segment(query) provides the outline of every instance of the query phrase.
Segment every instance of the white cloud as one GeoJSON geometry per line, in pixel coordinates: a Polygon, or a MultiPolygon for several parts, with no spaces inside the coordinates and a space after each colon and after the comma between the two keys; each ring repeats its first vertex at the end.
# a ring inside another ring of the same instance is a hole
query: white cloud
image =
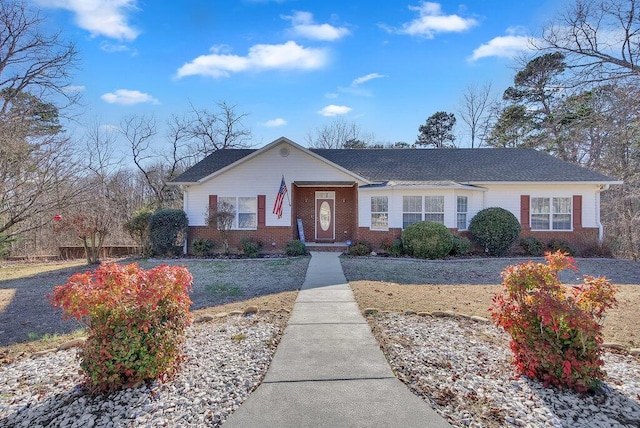
{"type": "Polygon", "coordinates": [[[325,107],[318,111],[318,114],[328,117],[332,117],[349,113],[352,109],[350,107],[344,106],[334,105],[332,104],[325,107]]]}
{"type": "Polygon", "coordinates": [[[282,118],[276,118],[263,123],[263,126],[271,128],[272,127],[278,127],[283,126],[287,124],[286,120],[282,118]]]}
{"type": "Polygon", "coordinates": [[[351,86],[357,86],[374,79],[382,78],[387,77],[378,73],[371,73],[364,76],[359,77],[353,80],[351,86]]]}
{"type": "Polygon", "coordinates": [[[67,10],[73,13],[75,17],[75,21],[78,26],[88,31],[94,36],[104,36],[110,38],[121,40],[134,40],[141,33],[128,23],[128,16],[131,11],[137,10],[137,0],[36,0],[43,7],[59,8],[67,10]]]}
{"type": "Polygon", "coordinates": [[[488,42],[483,44],[474,50],[472,54],[469,58],[469,61],[475,61],[481,58],[488,57],[497,57],[512,58],[516,57],[521,53],[528,50],[532,50],[535,39],[523,34],[525,30],[520,27],[511,27],[506,30],[507,35],[495,37],[488,42]]]}
{"type": "Polygon", "coordinates": [[[281,16],[282,19],[290,20],[292,24],[292,32],[296,35],[307,38],[316,40],[329,41],[337,40],[350,34],[350,30],[345,27],[336,27],[329,24],[315,24],[311,13],[302,11],[297,11],[291,16],[281,16]]]}
{"type": "Polygon", "coordinates": [[[101,131],[111,133],[116,133],[121,131],[121,129],[119,126],[112,124],[103,124],[105,125],[100,125],[99,128],[101,131]]]}
{"type": "Polygon", "coordinates": [[[110,53],[114,53],[129,52],[133,56],[137,56],[139,52],[135,49],[123,44],[113,44],[106,42],[101,42],[100,45],[100,49],[105,52],[110,53]]]}
{"type": "Polygon", "coordinates": [[[64,92],[69,93],[78,93],[82,92],[86,90],[86,87],[82,85],[69,85],[64,88],[64,92]]]}
{"type": "Polygon", "coordinates": [[[468,30],[479,23],[473,18],[464,18],[455,14],[446,15],[442,13],[442,9],[440,3],[426,2],[421,2],[420,6],[409,6],[409,9],[418,13],[418,17],[409,22],[402,24],[401,28],[396,29],[385,27],[388,31],[403,34],[414,36],[422,36],[430,39],[434,38],[436,33],[457,32],[462,32],[468,30]]]}
{"type": "Polygon", "coordinates": [[[101,97],[104,101],[111,104],[132,105],[142,103],[147,103],[158,104],[159,102],[157,99],[148,94],[135,90],[119,89],[115,91],[116,92],[103,94],[101,97]]]}
{"type": "Polygon", "coordinates": [[[326,93],[325,96],[325,98],[332,99],[334,99],[338,97],[340,95],[336,93],[326,93]]]}
{"type": "Polygon", "coordinates": [[[218,53],[219,47],[214,47],[211,54],[200,56],[180,67],[177,72],[177,78],[193,75],[216,77],[228,77],[231,73],[247,71],[259,71],[273,69],[291,69],[310,70],[322,68],[328,61],[328,53],[325,49],[305,48],[292,41],[289,41],[283,44],[275,45],[260,44],[252,46],[246,56],[218,53]]]}

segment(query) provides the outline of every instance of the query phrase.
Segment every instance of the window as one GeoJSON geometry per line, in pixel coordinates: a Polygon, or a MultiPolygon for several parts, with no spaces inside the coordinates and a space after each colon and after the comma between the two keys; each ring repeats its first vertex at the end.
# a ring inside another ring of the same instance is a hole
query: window
{"type": "Polygon", "coordinates": [[[409,225],[417,222],[422,221],[422,196],[403,196],[403,229],[409,225]]]}
{"type": "Polygon", "coordinates": [[[467,224],[468,202],[468,198],[465,196],[457,196],[457,230],[467,230],[467,224]]]}
{"type": "Polygon", "coordinates": [[[257,226],[257,197],[218,197],[218,210],[228,210],[234,213],[233,222],[231,228],[234,229],[255,229],[257,226]]]}
{"type": "Polygon", "coordinates": [[[425,196],[424,198],[421,196],[403,196],[403,228],[405,228],[409,225],[421,221],[429,221],[444,224],[444,196],[425,196]]]}
{"type": "Polygon", "coordinates": [[[388,230],[388,196],[372,196],[371,199],[371,229],[380,230],[388,230]]]}
{"type": "Polygon", "coordinates": [[[425,196],[424,201],[425,210],[424,220],[426,221],[439,223],[444,224],[444,196],[425,196]]]}
{"type": "Polygon", "coordinates": [[[531,198],[531,229],[536,230],[571,230],[572,224],[572,201],[569,196],[564,198],[531,198]]]}

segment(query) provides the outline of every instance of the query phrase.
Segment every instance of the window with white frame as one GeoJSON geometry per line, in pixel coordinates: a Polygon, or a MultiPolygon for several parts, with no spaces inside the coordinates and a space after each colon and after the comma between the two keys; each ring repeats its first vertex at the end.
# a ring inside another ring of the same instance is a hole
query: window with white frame
{"type": "Polygon", "coordinates": [[[403,196],[403,229],[412,224],[417,222],[422,221],[422,196],[403,196]]]}
{"type": "Polygon", "coordinates": [[[571,230],[572,224],[572,197],[566,197],[558,198],[554,197],[531,197],[530,222],[531,230],[571,230]]]}
{"type": "Polygon", "coordinates": [[[218,197],[218,210],[227,210],[234,213],[232,229],[256,229],[257,225],[257,197],[218,197]]]}
{"type": "Polygon", "coordinates": [[[371,196],[371,230],[388,230],[388,196],[371,196]]]}
{"type": "Polygon", "coordinates": [[[405,228],[409,225],[421,221],[429,221],[444,224],[444,196],[403,196],[403,228],[405,228]]]}
{"type": "Polygon", "coordinates": [[[457,214],[456,212],[457,220],[457,230],[466,230],[468,226],[467,220],[468,210],[468,198],[465,196],[457,196],[457,214]]]}
{"type": "Polygon", "coordinates": [[[424,221],[434,222],[444,224],[444,196],[424,196],[424,221]]]}

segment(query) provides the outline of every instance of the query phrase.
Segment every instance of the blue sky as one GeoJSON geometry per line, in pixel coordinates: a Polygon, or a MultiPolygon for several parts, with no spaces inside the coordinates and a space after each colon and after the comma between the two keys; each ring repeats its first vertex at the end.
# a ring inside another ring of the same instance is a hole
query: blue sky
{"type": "MultiPolygon", "coordinates": [[[[83,115],[78,124],[71,124],[69,129],[79,136],[83,124],[98,120],[105,125],[117,125],[126,114],[153,114],[161,124],[172,114],[186,113],[190,107],[214,109],[217,102],[224,101],[248,115],[243,124],[251,130],[257,148],[283,135],[305,146],[307,134],[339,118],[355,123],[365,132],[372,133],[378,142],[415,141],[419,126],[434,112],[442,110],[457,113],[466,87],[491,82],[497,97],[511,83],[514,72],[514,57],[527,50],[527,36],[535,36],[560,10],[565,1],[546,0],[439,2],[422,2],[418,0],[340,1],[268,0],[187,0],[183,1],[133,0],[33,0],[53,30],[61,29],[65,38],[75,42],[82,58],[73,83],[82,91],[83,115]]],[[[469,142],[460,128],[458,145],[465,147],[469,142]]]]}

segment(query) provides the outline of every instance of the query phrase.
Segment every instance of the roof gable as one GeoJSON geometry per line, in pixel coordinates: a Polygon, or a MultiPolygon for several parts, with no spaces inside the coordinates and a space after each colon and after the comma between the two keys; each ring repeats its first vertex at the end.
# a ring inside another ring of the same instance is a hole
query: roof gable
{"type": "Polygon", "coordinates": [[[369,180],[346,168],[303,147],[284,137],[280,138],[265,146],[259,149],[223,149],[215,152],[206,157],[170,182],[172,184],[186,184],[201,183],[210,179],[242,164],[270,150],[279,145],[286,144],[327,165],[365,184],[370,184],[369,180]]]}

